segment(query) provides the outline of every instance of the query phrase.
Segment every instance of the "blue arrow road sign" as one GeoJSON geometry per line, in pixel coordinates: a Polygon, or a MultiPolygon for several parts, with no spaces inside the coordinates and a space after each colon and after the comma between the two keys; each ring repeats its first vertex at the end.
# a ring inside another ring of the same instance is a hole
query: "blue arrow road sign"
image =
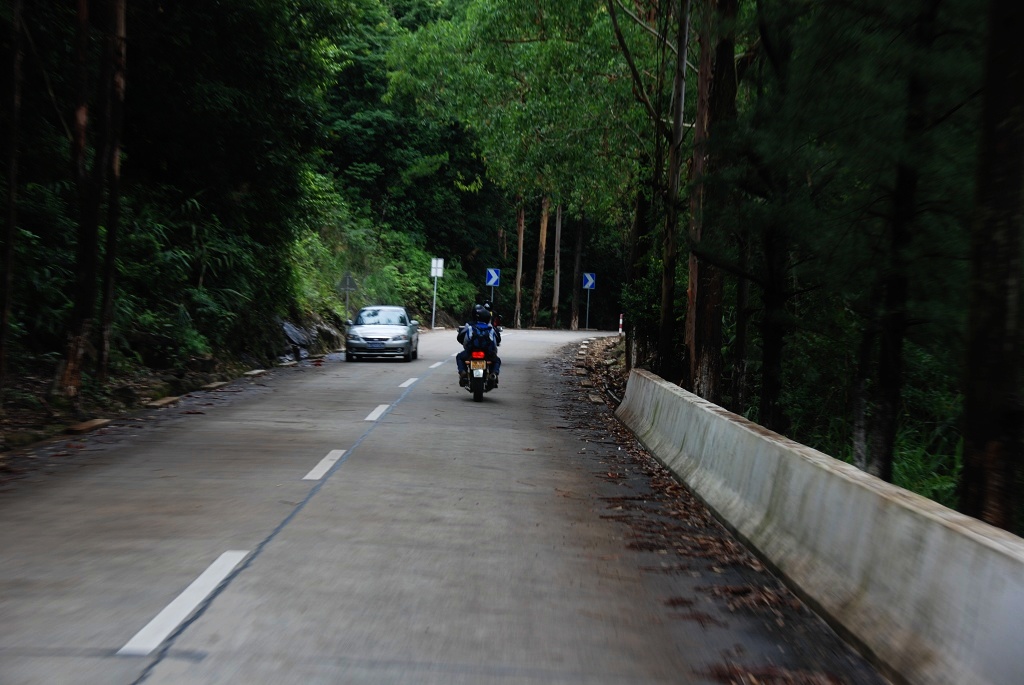
{"type": "Polygon", "coordinates": [[[596,273],[589,273],[585,272],[583,275],[583,288],[590,290],[595,289],[596,283],[596,273]]]}
{"type": "Polygon", "coordinates": [[[500,286],[500,269],[494,268],[486,268],[486,286],[491,287],[496,287],[500,286]]]}

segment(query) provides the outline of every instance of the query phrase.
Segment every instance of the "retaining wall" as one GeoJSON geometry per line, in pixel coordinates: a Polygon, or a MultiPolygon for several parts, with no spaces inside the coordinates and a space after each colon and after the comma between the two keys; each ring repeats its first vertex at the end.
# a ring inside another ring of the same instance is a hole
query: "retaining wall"
{"type": "Polygon", "coordinates": [[[767,430],[644,371],[632,371],[618,415],[646,447],[696,492],[714,511],[786,577],[821,612],[865,649],[891,676],[916,685],[1024,685],[1024,543],[1022,539],[875,478],[847,464],[767,430]]]}

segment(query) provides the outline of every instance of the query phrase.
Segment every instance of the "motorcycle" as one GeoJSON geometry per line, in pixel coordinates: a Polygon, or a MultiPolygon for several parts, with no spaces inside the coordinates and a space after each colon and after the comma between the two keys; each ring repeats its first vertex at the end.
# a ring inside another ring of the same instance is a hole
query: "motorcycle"
{"type": "Polygon", "coordinates": [[[470,357],[466,362],[469,379],[467,389],[473,396],[474,402],[481,402],[484,393],[496,388],[496,378],[492,372],[493,361],[487,358],[485,351],[475,351],[470,352],[470,357]]]}

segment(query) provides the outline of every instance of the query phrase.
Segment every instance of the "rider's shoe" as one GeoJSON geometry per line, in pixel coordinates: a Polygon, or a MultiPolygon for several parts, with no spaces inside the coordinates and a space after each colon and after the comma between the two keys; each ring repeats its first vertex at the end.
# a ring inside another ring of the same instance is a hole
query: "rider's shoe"
{"type": "Polygon", "coordinates": [[[459,372],[459,383],[460,387],[467,387],[469,384],[469,378],[467,372],[459,372]]]}

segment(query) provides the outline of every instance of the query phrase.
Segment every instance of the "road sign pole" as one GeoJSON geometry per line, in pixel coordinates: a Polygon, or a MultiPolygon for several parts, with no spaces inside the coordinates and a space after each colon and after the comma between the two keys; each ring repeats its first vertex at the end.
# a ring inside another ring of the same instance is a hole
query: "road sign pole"
{"type": "Polygon", "coordinates": [[[595,289],[596,281],[596,274],[591,272],[585,272],[583,275],[583,280],[582,287],[587,290],[587,304],[585,329],[590,329],[589,322],[590,296],[591,290],[595,289]]]}
{"type": "Polygon", "coordinates": [[[434,279],[434,290],[432,310],[431,329],[435,329],[436,317],[437,278],[443,277],[444,258],[431,258],[431,275],[434,279]]]}
{"type": "Polygon", "coordinates": [[[435,329],[436,311],[437,282],[438,280],[435,275],[434,282],[433,304],[432,307],[432,316],[431,329],[435,329]]]}

